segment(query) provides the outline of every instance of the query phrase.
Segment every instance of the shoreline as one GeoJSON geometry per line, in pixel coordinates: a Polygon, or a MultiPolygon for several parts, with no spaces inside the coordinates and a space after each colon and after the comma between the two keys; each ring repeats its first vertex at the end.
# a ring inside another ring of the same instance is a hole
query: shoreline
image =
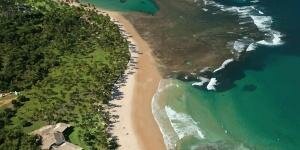
{"type": "Polygon", "coordinates": [[[113,135],[118,137],[118,144],[120,144],[119,149],[142,149],[149,150],[153,149],[157,150],[166,149],[161,131],[152,114],[152,99],[158,87],[161,77],[154,58],[152,55],[152,50],[146,41],[142,39],[142,38],[130,22],[121,14],[117,12],[107,11],[103,11],[106,13],[113,19],[120,23],[124,28],[124,29],[130,36],[128,40],[133,42],[137,46],[138,52],[131,52],[131,59],[129,63],[129,67],[125,73],[128,77],[124,86],[120,87],[120,92],[124,93],[123,97],[119,100],[116,100],[111,103],[121,106],[112,110],[112,115],[118,115],[119,117],[112,130],[113,135]]]}
{"type": "MultiPolygon", "coordinates": [[[[131,23],[120,12],[105,10],[98,7],[91,8],[96,9],[103,15],[108,15],[114,23],[118,25],[121,33],[129,42],[129,49],[131,57],[128,63],[128,67],[124,73],[124,77],[117,82],[116,85],[118,96],[111,101],[111,104],[116,106],[109,110],[113,124],[111,128],[110,133],[112,136],[117,138],[117,142],[119,145],[118,149],[123,150],[131,149],[132,150],[165,150],[166,148],[161,130],[154,117],[152,110],[152,100],[158,88],[159,83],[162,78],[158,70],[156,62],[152,53],[153,51],[148,44],[140,35],[131,23]]],[[[81,3],[74,2],[73,2],[67,4],[77,7],[81,3]]]]}

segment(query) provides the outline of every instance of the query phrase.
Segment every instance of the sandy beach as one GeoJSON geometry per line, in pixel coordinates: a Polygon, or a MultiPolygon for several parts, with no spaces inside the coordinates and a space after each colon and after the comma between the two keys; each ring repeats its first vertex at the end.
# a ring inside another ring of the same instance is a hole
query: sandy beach
{"type": "MultiPolygon", "coordinates": [[[[130,48],[131,58],[128,64],[128,68],[125,72],[125,76],[117,85],[118,93],[122,93],[116,98],[111,103],[117,106],[110,110],[112,116],[118,116],[113,125],[112,134],[117,137],[120,150],[162,150],[166,149],[162,134],[157,123],[156,122],[152,113],[152,99],[158,87],[161,77],[161,76],[157,68],[155,60],[152,54],[152,50],[148,44],[140,35],[133,26],[121,13],[112,11],[103,10],[100,8],[96,8],[101,14],[110,16],[111,20],[121,28],[121,32],[123,32],[130,43],[130,48]]],[[[67,4],[78,7],[79,3],[74,2],[67,4]]]]}
{"type": "Polygon", "coordinates": [[[161,78],[156,66],[156,63],[152,55],[152,51],[149,45],[142,39],[130,22],[119,13],[115,12],[107,12],[111,17],[119,23],[130,36],[129,40],[133,42],[137,47],[137,52],[131,52],[132,58],[129,64],[128,70],[126,71],[127,77],[125,84],[120,87],[120,92],[123,93],[122,99],[113,101],[112,103],[121,106],[112,110],[112,114],[119,116],[118,122],[114,124],[113,134],[118,137],[120,146],[119,149],[134,150],[160,150],[165,148],[162,135],[157,124],[154,119],[151,109],[151,104],[152,98],[155,93],[161,78]]]}

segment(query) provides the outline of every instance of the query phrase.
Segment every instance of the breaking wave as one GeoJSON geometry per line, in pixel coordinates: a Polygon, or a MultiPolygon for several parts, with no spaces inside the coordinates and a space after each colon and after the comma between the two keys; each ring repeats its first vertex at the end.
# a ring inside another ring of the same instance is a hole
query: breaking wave
{"type": "Polygon", "coordinates": [[[258,45],[273,46],[281,45],[285,42],[282,41],[283,34],[279,31],[272,29],[273,19],[271,16],[267,16],[263,11],[258,8],[255,4],[259,2],[260,1],[256,0],[251,1],[252,5],[248,6],[226,6],[212,0],[203,0],[206,7],[207,6],[213,6],[218,8],[222,11],[232,13],[234,13],[238,15],[240,19],[240,24],[245,24],[250,22],[254,23],[260,32],[264,33],[265,37],[263,40],[258,41],[254,41],[254,39],[251,39],[246,36],[242,39],[237,39],[237,40],[233,42],[229,42],[229,45],[232,45],[234,50],[239,53],[245,51],[247,52],[255,50],[258,45]]]}
{"type": "Polygon", "coordinates": [[[187,136],[193,136],[200,139],[204,139],[205,137],[203,133],[200,130],[197,125],[198,123],[193,120],[191,116],[188,115],[183,113],[179,113],[174,110],[170,107],[169,106],[165,106],[165,110],[168,117],[173,128],[177,134],[178,138],[181,139],[182,139],[187,136]]]}
{"type": "Polygon", "coordinates": [[[178,141],[178,139],[175,132],[171,130],[170,129],[166,124],[167,124],[166,120],[168,120],[168,118],[165,111],[160,107],[162,107],[159,103],[159,99],[160,93],[161,93],[169,87],[173,86],[173,84],[171,83],[166,83],[166,81],[165,80],[161,80],[159,84],[158,88],[152,99],[152,103],[151,105],[152,109],[152,113],[156,122],[158,125],[163,136],[164,142],[166,146],[167,149],[174,149],[176,144],[176,141],[178,141]]]}
{"type": "Polygon", "coordinates": [[[198,123],[190,116],[184,113],[178,112],[169,106],[161,104],[159,103],[163,100],[160,100],[160,94],[169,88],[173,87],[174,88],[179,88],[179,85],[167,80],[162,80],[159,85],[159,87],[152,100],[152,112],[157,123],[163,136],[164,142],[168,150],[169,149],[175,149],[176,147],[177,142],[185,137],[190,136],[192,136],[199,139],[203,139],[206,137],[205,136],[198,126],[198,123]]]}

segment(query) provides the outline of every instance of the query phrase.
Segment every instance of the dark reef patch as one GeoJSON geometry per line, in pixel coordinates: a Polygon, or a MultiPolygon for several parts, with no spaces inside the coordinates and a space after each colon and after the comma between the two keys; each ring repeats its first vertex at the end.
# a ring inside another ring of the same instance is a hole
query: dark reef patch
{"type": "Polygon", "coordinates": [[[248,92],[252,92],[256,90],[257,88],[257,86],[253,84],[246,84],[248,85],[244,85],[242,89],[243,91],[248,92]]]}

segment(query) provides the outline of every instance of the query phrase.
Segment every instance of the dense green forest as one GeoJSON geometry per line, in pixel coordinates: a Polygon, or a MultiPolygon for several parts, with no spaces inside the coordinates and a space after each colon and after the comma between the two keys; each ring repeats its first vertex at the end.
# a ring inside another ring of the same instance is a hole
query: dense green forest
{"type": "Polygon", "coordinates": [[[0,149],[38,149],[38,143],[35,142],[35,138],[28,133],[45,125],[60,122],[71,123],[74,127],[74,132],[68,137],[71,142],[87,149],[114,149],[116,145],[107,132],[107,128],[109,121],[109,114],[104,110],[111,97],[113,86],[116,81],[122,74],[130,57],[128,49],[128,43],[121,35],[117,25],[113,24],[108,16],[99,15],[95,10],[85,10],[84,6],[78,7],[72,7],[62,3],[58,3],[51,0],[0,0],[0,92],[20,91],[22,95],[12,102],[13,106],[5,108],[0,108],[0,149]]]}

